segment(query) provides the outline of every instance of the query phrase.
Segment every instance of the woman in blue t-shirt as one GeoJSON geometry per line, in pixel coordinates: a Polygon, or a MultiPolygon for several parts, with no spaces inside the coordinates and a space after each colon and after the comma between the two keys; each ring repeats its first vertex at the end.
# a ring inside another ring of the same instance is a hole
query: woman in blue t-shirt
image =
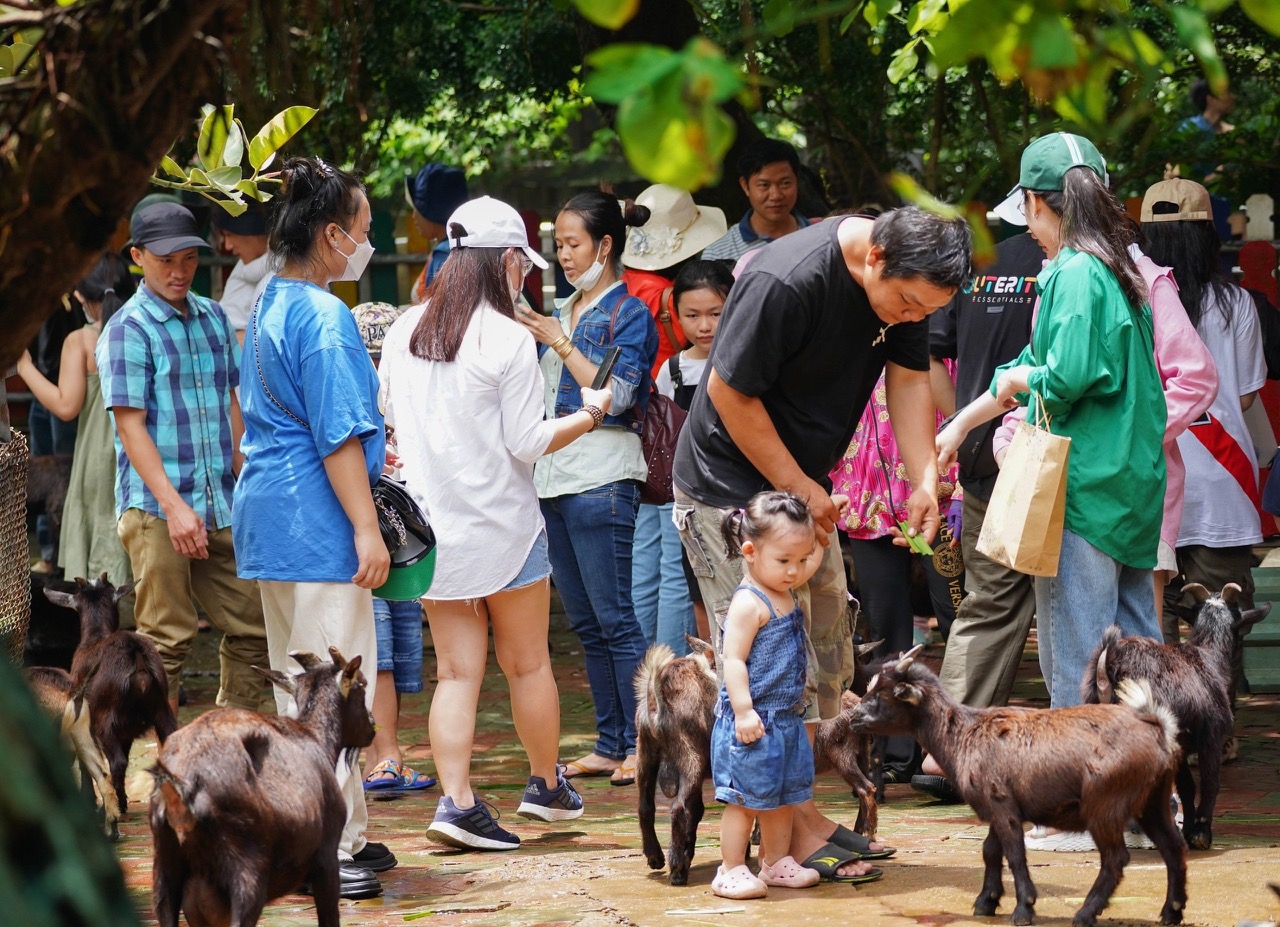
{"type": "MultiPolygon", "coordinates": [[[[315,158],[294,158],[285,165],[270,234],[270,249],[279,272],[267,285],[251,315],[245,339],[241,391],[247,461],[235,490],[233,534],[240,576],[260,581],[272,669],[293,673],[288,653],[305,650],[322,656],[334,645],[348,660],[361,655],[367,668],[377,666],[371,590],[386,581],[391,561],[379,531],[371,488],[384,467],[386,446],[383,418],[377,407],[378,379],[350,310],[327,289],[331,281],[359,279],[372,253],[369,204],[359,180],[315,158]]],[[[339,847],[342,897],[371,897],[382,892],[374,871],[392,868],[396,859],[384,846],[365,842],[367,818],[362,785],[352,760],[339,761],[336,774],[349,811],[339,847]]],[[[297,713],[291,696],[276,690],[280,714],[297,713]]],[[[367,703],[372,707],[376,674],[368,671],[367,703]]]]}

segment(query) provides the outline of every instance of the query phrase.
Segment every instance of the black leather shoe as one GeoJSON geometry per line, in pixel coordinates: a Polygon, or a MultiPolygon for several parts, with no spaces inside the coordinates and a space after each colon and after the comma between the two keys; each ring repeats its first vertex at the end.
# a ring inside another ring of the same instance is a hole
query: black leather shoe
{"type": "Polygon", "coordinates": [[[369,841],[362,850],[354,855],[353,859],[357,865],[376,873],[387,871],[395,867],[399,862],[394,854],[383,844],[369,841]]]}
{"type": "Polygon", "coordinates": [[[910,781],[912,788],[936,798],[943,804],[955,804],[963,802],[963,799],[955,788],[944,776],[920,774],[912,777],[910,781]]]}
{"type": "MultiPolygon", "coordinates": [[[[374,872],[353,862],[340,862],[339,871],[339,897],[347,899],[360,899],[376,897],[382,894],[382,887],[374,872]]],[[[303,883],[299,890],[299,894],[312,895],[310,883],[303,883]]]]}

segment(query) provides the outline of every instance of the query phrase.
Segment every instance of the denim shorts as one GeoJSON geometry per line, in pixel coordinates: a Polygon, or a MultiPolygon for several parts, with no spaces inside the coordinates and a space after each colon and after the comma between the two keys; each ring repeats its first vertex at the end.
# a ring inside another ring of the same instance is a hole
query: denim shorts
{"type": "Polygon", "coordinates": [[[525,562],[518,575],[505,586],[502,591],[507,591],[527,586],[550,576],[551,570],[548,553],[548,540],[545,527],[539,534],[525,562]]]}
{"type": "Polygon", "coordinates": [[[744,744],[737,739],[733,711],[725,710],[716,718],[711,737],[712,776],[716,800],[756,810],[772,810],[780,807],[799,804],[812,798],[814,760],[802,716],[794,711],[760,711],[766,731],[763,737],[751,744],[744,744]]]}
{"type": "Polygon", "coordinates": [[[423,657],[422,605],[420,601],[390,601],[373,597],[374,622],[377,639],[377,672],[393,672],[395,689],[399,693],[414,693],[423,691],[422,669],[423,657]]]}

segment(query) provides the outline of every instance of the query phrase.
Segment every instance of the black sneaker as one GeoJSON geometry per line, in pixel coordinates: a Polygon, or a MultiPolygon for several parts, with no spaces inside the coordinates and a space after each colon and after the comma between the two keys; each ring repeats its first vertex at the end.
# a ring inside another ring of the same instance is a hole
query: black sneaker
{"type": "Polygon", "coordinates": [[[449,796],[442,796],[439,801],[434,819],[427,829],[427,834],[442,843],[464,849],[497,850],[512,850],[519,848],[520,842],[518,837],[499,826],[487,803],[477,799],[474,807],[459,810],[449,796]]]}
{"type": "MultiPolygon", "coordinates": [[[[339,860],[339,897],[346,899],[360,899],[376,897],[382,894],[382,887],[374,872],[353,862],[339,860]]],[[[310,882],[304,882],[299,888],[299,894],[314,895],[310,882]]]]}
{"type": "Polygon", "coordinates": [[[557,788],[549,790],[544,778],[531,776],[525,789],[522,802],[516,812],[523,817],[548,822],[571,820],[580,817],[583,812],[583,801],[569,781],[557,776],[557,788]]]}
{"type": "Polygon", "coordinates": [[[397,858],[384,844],[368,841],[363,849],[352,857],[356,864],[375,873],[387,871],[395,867],[398,863],[397,858]]]}

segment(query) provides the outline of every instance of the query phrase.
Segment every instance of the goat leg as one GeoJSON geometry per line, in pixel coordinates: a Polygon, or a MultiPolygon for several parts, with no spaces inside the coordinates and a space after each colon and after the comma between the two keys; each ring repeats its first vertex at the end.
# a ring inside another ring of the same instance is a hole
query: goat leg
{"type": "Polygon", "coordinates": [[[1098,848],[1101,859],[1100,871],[1081,908],[1073,918],[1073,927],[1094,927],[1098,916],[1107,906],[1113,893],[1123,877],[1123,870],[1129,860],[1129,854],[1124,844],[1124,835],[1125,822],[1109,820],[1097,823],[1089,832],[1098,848]]]}
{"type": "Polygon", "coordinates": [[[1196,783],[1187,758],[1184,754],[1179,760],[1176,775],[1176,790],[1181,803],[1184,817],[1182,831],[1189,846],[1196,814],[1196,783]]]}
{"type": "Polygon", "coordinates": [[[701,813],[694,818],[692,805],[696,794],[697,810],[701,812],[701,783],[693,787],[687,782],[682,782],[683,787],[678,793],[671,806],[671,842],[669,854],[669,884],[674,885],[686,885],[696,840],[696,829],[701,813]]]}
{"type": "MultiPolygon", "coordinates": [[[[658,870],[662,869],[665,863],[664,856],[655,832],[655,794],[657,782],[658,760],[648,742],[638,744],[637,759],[638,817],[644,855],[651,869],[658,870]]],[[[642,740],[648,741],[646,734],[641,734],[642,740]]]]}
{"type": "Polygon", "coordinates": [[[1022,820],[1016,816],[994,817],[991,826],[997,836],[1013,877],[1017,902],[1012,917],[1012,923],[1016,925],[1030,925],[1033,920],[1037,894],[1027,866],[1022,820]]]}
{"type": "Polygon", "coordinates": [[[159,927],[178,927],[180,911],[187,874],[176,836],[153,810],[152,815],[152,828],[154,836],[154,853],[152,901],[159,927]]]}
{"type": "Polygon", "coordinates": [[[1167,797],[1167,786],[1154,789],[1139,819],[1142,828],[1152,841],[1165,862],[1167,873],[1167,890],[1166,899],[1160,915],[1160,923],[1164,925],[1176,925],[1182,922],[1187,898],[1186,891],[1186,848],[1177,829],[1167,797]]]}
{"type": "Polygon", "coordinates": [[[993,916],[997,911],[1003,892],[1002,876],[1003,854],[1001,841],[994,826],[991,826],[983,845],[983,858],[985,867],[983,887],[974,904],[974,915],[984,917],[993,916]]]}
{"type": "MultiPolygon", "coordinates": [[[[316,907],[318,927],[340,927],[339,904],[340,877],[338,860],[332,844],[325,841],[313,860],[308,878],[316,907]]],[[[248,922],[247,927],[253,927],[257,920],[248,922]]]]}
{"type": "Polygon", "coordinates": [[[119,813],[122,814],[127,808],[127,799],[125,785],[125,778],[128,762],[128,746],[120,743],[119,738],[110,736],[97,738],[103,746],[110,772],[110,781],[117,798],[119,813]]]}
{"type": "Polygon", "coordinates": [[[1208,850],[1212,844],[1212,823],[1219,787],[1219,779],[1225,738],[1211,738],[1209,743],[1204,743],[1199,755],[1199,777],[1198,802],[1189,807],[1184,800],[1184,824],[1183,833],[1190,848],[1198,850],[1208,850]]]}

